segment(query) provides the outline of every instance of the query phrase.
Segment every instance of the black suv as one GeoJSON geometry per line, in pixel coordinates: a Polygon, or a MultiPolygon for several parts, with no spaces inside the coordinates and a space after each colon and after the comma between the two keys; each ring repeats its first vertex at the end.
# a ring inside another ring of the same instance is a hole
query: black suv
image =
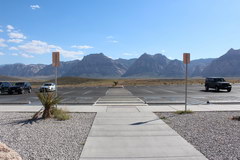
{"type": "Polygon", "coordinates": [[[9,94],[13,94],[15,92],[19,94],[24,94],[26,92],[31,93],[32,90],[31,85],[29,82],[16,82],[14,86],[10,87],[8,92],[9,94]]]}
{"type": "Polygon", "coordinates": [[[224,78],[212,77],[210,78],[206,78],[205,83],[205,90],[208,91],[210,87],[211,88],[212,88],[216,90],[217,91],[219,91],[221,89],[225,89],[229,92],[231,91],[232,87],[230,83],[225,81],[224,78]]]}
{"type": "Polygon", "coordinates": [[[8,82],[0,82],[0,94],[4,93],[8,93],[9,88],[13,85],[12,84],[8,82]]]}

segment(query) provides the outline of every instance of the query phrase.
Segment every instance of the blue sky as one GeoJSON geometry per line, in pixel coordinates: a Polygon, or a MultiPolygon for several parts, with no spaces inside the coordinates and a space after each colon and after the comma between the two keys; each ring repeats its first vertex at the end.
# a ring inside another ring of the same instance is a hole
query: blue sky
{"type": "Polygon", "coordinates": [[[0,64],[18,63],[33,64],[39,63],[46,64],[51,64],[51,51],[60,51],[62,61],[67,61],[75,59],[82,59],[83,56],[93,53],[103,53],[109,57],[116,59],[121,58],[129,59],[138,57],[144,53],[154,54],[161,53],[172,59],[177,59],[182,60],[182,55],[185,51],[191,53],[191,59],[206,58],[215,58],[220,56],[227,52],[230,48],[240,49],[240,0],[0,0],[0,64]]]}

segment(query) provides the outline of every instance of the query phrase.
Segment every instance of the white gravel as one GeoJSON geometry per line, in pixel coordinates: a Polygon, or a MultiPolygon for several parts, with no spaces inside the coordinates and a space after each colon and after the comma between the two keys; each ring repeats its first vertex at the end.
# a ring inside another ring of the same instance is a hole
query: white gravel
{"type": "Polygon", "coordinates": [[[230,119],[231,117],[236,116],[240,116],[240,112],[196,112],[192,114],[179,115],[174,113],[155,113],[162,119],[171,127],[190,143],[198,150],[204,154],[208,159],[213,160],[240,160],[240,121],[235,121],[230,119]],[[165,117],[166,119],[162,118],[165,117]]]}
{"type": "Polygon", "coordinates": [[[72,160],[79,159],[80,155],[89,132],[96,114],[94,113],[75,113],[69,114],[73,117],[69,120],[65,121],[58,121],[54,119],[40,120],[33,122],[25,121],[33,115],[33,113],[8,113],[0,112],[0,141],[4,143],[19,153],[24,160],[72,160]]]}

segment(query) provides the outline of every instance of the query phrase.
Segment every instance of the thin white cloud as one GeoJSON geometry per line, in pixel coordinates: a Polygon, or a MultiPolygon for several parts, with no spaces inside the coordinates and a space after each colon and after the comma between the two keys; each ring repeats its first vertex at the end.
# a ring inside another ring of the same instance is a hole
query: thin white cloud
{"type": "Polygon", "coordinates": [[[33,57],[35,56],[24,53],[14,53],[10,55],[15,56],[20,56],[26,58],[35,58],[33,57]]]}
{"type": "Polygon", "coordinates": [[[6,55],[2,52],[0,52],[0,56],[6,55]]]}
{"type": "Polygon", "coordinates": [[[58,46],[54,45],[49,45],[48,43],[41,41],[36,40],[32,40],[31,42],[26,43],[22,45],[17,46],[19,47],[11,48],[14,50],[18,50],[22,51],[26,53],[35,54],[45,54],[50,53],[54,51],[59,51],[62,56],[63,54],[63,57],[70,58],[79,58],[79,55],[83,55],[85,53],[81,51],[73,51],[65,50],[58,46]]]}
{"type": "Polygon", "coordinates": [[[20,54],[16,53],[14,53],[10,55],[14,56],[18,56],[20,54]]]}
{"type": "Polygon", "coordinates": [[[130,53],[123,53],[124,56],[132,56],[134,54],[130,53]]]}
{"type": "Polygon", "coordinates": [[[138,54],[130,53],[123,53],[124,56],[138,56],[138,54]]]}
{"type": "Polygon", "coordinates": [[[110,36],[105,37],[108,39],[114,39],[114,37],[110,35],[110,36]]]}
{"type": "Polygon", "coordinates": [[[118,43],[120,41],[114,40],[110,41],[110,42],[114,43],[118,43]]]}
{"type": "Polygon", "coordinates": [[[3,43],[0,43],[0,47],[6,47],[9,46],[3,43]]]}
{"type": "Polygon", "coordinates": [[[19,55],[23,57],[26,58],[33,58],[34,56],[24,53],[23,53],[19,55]]]}
{"type": "Polygon", "coordinates": [[[0,31],[0,32],[4,32],[1,28],[0,31]]]}
{"type": "Polygon", "coordinates": [[[115,36],[110,36],[112,35],[106,37],[106,38],[108,42],[113,43],[118,43],[120,41],[118,41],[113,37],[115,36]]]}
{"type": "Polygon", "coordinates": [[[30,7],[32,10],[39,9],[40,9],[40,6],[38,5],[30,5],[30,7]]]}
{"type": "Polygon", "coordinates": [[[32,40],[32,41],[22,45],[18,46],[18,50],[19,49],[25,52],[29,53],[38,54],[42,54],[49,53],[52,51],[50,50],[56,48],[55,46],[49,45],[45,42],[40,41],[36,40],[32,40]]]}
{"type": "Polygon", "coordinates": [[[165,50],[161,50],[161,53],[165,53],[166,51],[165,50]]]}
{"type": "Polygon", "coordinates": [[[5,39],[0,38],[0,47],[7,47],[9,45],[5,44],[5,39]]]}
{"type": "Polygon", "coordinates": [[[9,50],[20,50],[16,47],[10,47],[9,50]]]}
{"type": "Polygon", "coordinates": [[[14,39],[26,39],[26,36],[24,34],[17,32],[11,32],[8,34],[9,38],[14,39]]]}
{"type": "Polygon", "coordinates": [[[63,50],[59,50],[60,54],[67,58],[77,59],[81,59],[83,57],[79,57],[79,56],[84,54],[84,52],[80,51],[71,51],[65,50],[61,49],[63,50]]]}
{"type": "Polygon", "coordinates": [[[72,46],[71,47],[71,48],[84,49],[90,49],[94,47],[87,45],[74,45],[72,46]]]}
{"type": "Polygon", "coordinates": [[[7,25],[6,27],[8,32],[10,32],[15,29],[14,28],[12,25],[7,25]]]}
{"type": "Polygon", "coordinates": [[[20,43],[24,40],[20,39],[9,39],[8,42],[15,43],[20,43]]]}

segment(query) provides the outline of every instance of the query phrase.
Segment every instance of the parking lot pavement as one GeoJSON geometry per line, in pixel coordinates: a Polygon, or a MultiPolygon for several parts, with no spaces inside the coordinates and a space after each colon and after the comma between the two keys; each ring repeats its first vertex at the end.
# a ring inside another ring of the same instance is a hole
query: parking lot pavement
{"type": "MultiPolygon", "coordinates": [[[[91,104],[95,103],[98,98],[105,95],[108,88],[106,87],[71,87],[67,88],[58,88],[58,96],[59,94],[62,98],[63,97],[62,103],[65,104],[91,104]]],[[[33,89],[32,93],[20,94],[15,94],[11,95],[5,94],[0,95],[0,104],[25,104],[40,105],[40,101],[39,101],[36,93],[38,92],[38,89],[33,89]]]]}
{"type": "MultiPolygon", "coordinates": [[[[140,98],[149,104],[172,104],[170,103],[177,104],[181,104],[185,102],[184,100],[185,94],[185,86],[183,85],[164,85],[160,86],[128,86],[124,88],[126,88],[136,96],[140,98]]],[[[240,103],[240,85],[238,84],[234,84],[231,92],[228,92],[224,90],[219,90],[221,91],[217,92],[214,90],[209,90],[207,93],[204,89],[204,85],[189,85],[188,88],[188,103],[191,104],[206,104],[208,100],[211,103],[240,103]]]]}
{"type": "MultiPolygon", "coordinates": [[[[125,86],[125,88],[129,90],[133,95],[140,98],[147,103],[151,105],[162,104],[183,104],[184,102],[185,91],[184,90],[184,85],[163,85],[159,86],[125,86]]],[[[219,92],[212,90],[208,92],[204,91],[204,85],[188,85],[188,104],[206,104],[208,100],[211,104],[226,103],[240,103],[240,84],[234,84],[231,92],[227,92],[223,90],[219,92]]],[[[68,88],[58,88],[58,94],[63,97],[62,104],[85,104],[89,105],[93,104],[101,97],[105,96],[109,87],[70,87],[68,88]]],[[[24,104],[41,105],[37,97],[36,92],[38,92],[38,89],[33,89],[33,92],[30,94],[26,94],[20,95],[16,94],[12,95],[8,95],[6,94],[0,95],[0,104],[24,104]]]]}

